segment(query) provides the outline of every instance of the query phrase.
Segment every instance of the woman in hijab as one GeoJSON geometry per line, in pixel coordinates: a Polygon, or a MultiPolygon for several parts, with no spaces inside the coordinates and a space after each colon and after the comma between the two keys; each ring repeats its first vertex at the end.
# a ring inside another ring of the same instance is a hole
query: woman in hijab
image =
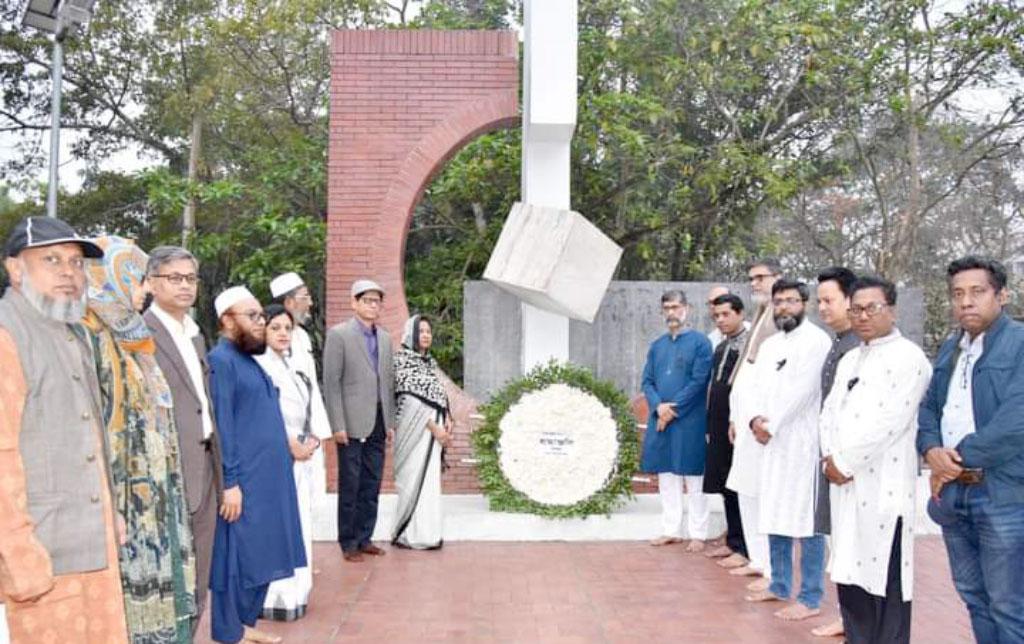
{"type": "Polygon", "coordinates": [[[94,240],[105,250],[104,259],[89,266],[89,306],[85,321],[93,345],[102,396],[107,452],[115,496],[121,544],[119,559],[129,636],[133,644],[191,643],[195,606],[195,560],[184,497],[171,393],[155,358],[155,342],[139,312],[144,298],[142,283],[148,257],[132,241],[111,235],[94,240]]]}
{"type": "Polygon", "coordinates": [[[398,425],[394,449],[394,468],[398,499],[392,542],[395,546],[416,549],[439,549],[442,545],[441,473],[443,448],[450,444],[452,423],[446,390],[440,378],[437,363],[429,353],[432,342],[432,327],[427,318],[416,314],[406,323],[401,349],[395,354],[395,370],[398,425]]]}
{"type": "Polygon", "coordinates": [[[307,562],[306,567],[296,569],[293,576],[272,582],[263,605],[262,618],[280,621],[293,621],[305,615],[313,582],[312,573],[313,500],[325,490],[325,473],[322,450],[318,450],[321,440],[331,437],[331,432],[325,409],[314,380],[316,376],[298,370],[291,358],[291,341],[295,318],[280,304],[270,304],[265,308],[266,320],[266,352],[254,358],[271,378],[279,393],[279,402],[288,435],[289,446],[294,462],[294,477],[307,562]]]}

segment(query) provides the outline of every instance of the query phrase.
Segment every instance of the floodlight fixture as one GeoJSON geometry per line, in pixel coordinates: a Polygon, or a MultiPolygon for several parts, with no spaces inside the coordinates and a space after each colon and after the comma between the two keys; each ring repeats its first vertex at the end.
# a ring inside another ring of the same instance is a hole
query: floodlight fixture
{"type": "Polygon", "coordinates": [[[67,34],[86,24],[92,16],[96,0],[27,0],[22,15],[22,25],[40,30],[54,35],[52,58],[52,85],[49,176],[47,202],[47,215],[56,218],[56,206],[59,181],[58,171],[59,165],[59,145],[63,66],[63,41],[67,34]]]}
{"type": "Polygon", "coordinates": [[[22,17],[23,26],[35,28],[62,38],[66,31],[87,24],[93,13],[95,0],[28,0],[25,5],[22,17]]]}

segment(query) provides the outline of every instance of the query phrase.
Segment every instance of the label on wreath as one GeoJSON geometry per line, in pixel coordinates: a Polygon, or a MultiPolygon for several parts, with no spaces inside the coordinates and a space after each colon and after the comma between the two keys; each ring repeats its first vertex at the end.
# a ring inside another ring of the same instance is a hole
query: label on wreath
{"type": "Polygon", "coordinates": [[[525,394],[509,409],[500,422],[499,461],[503,473],[513,487],[536,502],[553,505],[568,505],[584,500],[602,489],[613,472],[618,452],[617,426],[609,409],[594,395],[569,385],[558,383],[525,394]]]}

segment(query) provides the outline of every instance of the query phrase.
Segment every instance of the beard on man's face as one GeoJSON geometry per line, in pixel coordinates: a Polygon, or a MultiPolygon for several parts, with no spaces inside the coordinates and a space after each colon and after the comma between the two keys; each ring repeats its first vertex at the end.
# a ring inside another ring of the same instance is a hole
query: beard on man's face
{"type": "Polygon", "coordinates": [[[266,348],[265,333],[262,337],[256,335],[253,329],[239,329],[234,340],[235,343],[242,352],[251,355],[259,355],[264,353],[266,348]]]}
{"type": "Polygon", "coordinates": [[[802,323],[805,313],[802,311],[796,314],[782,313],[784,314],[775,314],[774,319],[776,327],[786,333],[790,332],[797,328],[802,323]]]}
{"type": "Polygon", "coordinates": [[[58,322],[69,324],[79,323],[85,314],[87,303],[87,296],[84,290],[78,298],[56,298],[45,294],[35,288],[31,280],[27,267],[22,264],[23,270],[18,290],[34,309],[46,318],[58,322]]]}

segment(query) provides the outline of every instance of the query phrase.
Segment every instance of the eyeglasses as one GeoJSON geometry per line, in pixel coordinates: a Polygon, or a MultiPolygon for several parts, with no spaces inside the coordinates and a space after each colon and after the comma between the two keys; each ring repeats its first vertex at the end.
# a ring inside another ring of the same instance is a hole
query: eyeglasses
{"type": "Polygon", "coordinates": [[[186,282],[189,285],[196,285],[200,280],[199,276],[196,274],[189,274],[187,275],[174,273],[172,274],[154,274],[149,277],[166,279],[171,285],[179,286],[186,282]]]}
{"type": "Polygon", "coordinates": [[[53,254],[42,255],[41,260],[44,266],[52,273],[59,273],[62,267],[66,266],[75,271],[84,271],[85,261],[85,257],[72,257],[65,261],[59,255],[53,254]]]}
{"type": "Polygon", "coordinates": [[[848,317],[855,319],[860,317],[866,314],[868,318],[873,318],[888,307],[888,303],[878,302],[874,302],[867,305],[853,305],[848,310],[848,317]]]}
{"type": "Polygon", "coordinates": [[[242,312],[233,312],[232,315],[239,315],[248,318],[252,323],[256,324],[261,321],[265,323],[267,319],[265,312],[261,311],[254,311],[242,312]]]}
{"type": "Polygon", "coordinates": [[[361,302],[371,306],[378,306],[382,304],[382,299],[374,297],[369,297],[365,296],[357,299],[361,302]]]}
{"type": "Polygon", "coordinates": [[[772,300],[773,306],[794,306],[803,302],[802,298],[792,297],[788,297],[784,298],[776,298],[772,300]]]}

